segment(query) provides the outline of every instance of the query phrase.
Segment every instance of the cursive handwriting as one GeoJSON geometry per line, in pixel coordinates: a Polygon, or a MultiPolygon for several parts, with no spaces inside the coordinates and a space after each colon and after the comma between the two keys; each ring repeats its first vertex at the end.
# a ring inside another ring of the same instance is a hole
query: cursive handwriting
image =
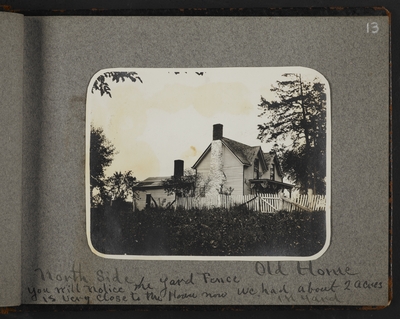
{"type": "Polygon", "coordinates": [[[73,262],[70,268],[63,272],[39,268],[33,270],[38,275],[37,285],[26,287],[25,293],[31,302],[35,303],[102,304],[127,304],[142,303],[155,304],[182,303],[191,304],[220,302],[225,304],[233,300],[238,303],[242,298],[245,303],[294,304],[341,304],[345,298],[350,298],[354,294],[359,293],[363,295],[377,291],[384,290],[384,283],[370,278],[364,278],[356,271],[349,266],[319,267],[313,261],[302,261],[292,262],[274,261],[260,262],[253,262],[253,276],[240,274],[205,270],[188,272],[183,274],[173,273],[167,273],[154,277],[148,277],[135,270],[130,270],[128,274],[116,267],[109,269],[97,269],[91,272],[83,268],[81,264],[73,262]],[[299,279],[305,281],[295,284],[299,279]]]}

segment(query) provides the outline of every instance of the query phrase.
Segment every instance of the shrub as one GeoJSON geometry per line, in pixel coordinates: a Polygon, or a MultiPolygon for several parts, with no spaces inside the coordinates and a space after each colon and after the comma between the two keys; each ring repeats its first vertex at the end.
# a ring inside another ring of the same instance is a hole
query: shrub
{"type": "Polygon", "coordinates": [[[325,242],[326,233],[325,224],[325,212],[321,211],[311,212],[289,212],[283,211],[273,214],[267,214],[249,210],[244,205],[230,209],[219,208],[207,209],[171,209],[151,208],[136,212],[110,209],[102,215],[92,211],[92,238],[105,253],[137,255],[188,255],[211,256],[310,256],[321,250],[325,242]],[[93,222],[97,217],[97,224],[93,222]]]}

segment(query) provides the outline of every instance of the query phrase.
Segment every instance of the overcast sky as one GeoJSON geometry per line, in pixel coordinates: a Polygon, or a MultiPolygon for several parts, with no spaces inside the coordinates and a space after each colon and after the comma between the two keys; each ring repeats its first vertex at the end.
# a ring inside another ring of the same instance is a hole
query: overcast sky
{"type": "Polygon", "coordinates": [[[106,136],[116,148],[118,153],[114,158],[112,165],[105,171],[108,176],[117,171],[132,171],[139,181],[152,176],[169,176],[173,174],[174,159],[182,159],[185,163],[185,169],[192,166],[212,140],[212,125],[218,123],[223,124],[224,136],[252,146],[261,145],[265,153],[272,147],[257,139],[257,124],[263,123],[266,119],[258,117],[260,110],[258,106],[261,96],[270,99],[274,97],[270,91],[271,85],[282,79],[281,75],[285,73],[301,73],[304,80],[312,80],[316,77],[326,84],[327,94],[329,86],[325,79],[318,72],[311,69],[295,67],[286,68],[224,68],[202,69],[110,69],[106,71],[136,71],[144,83],[127,81],[118,83],[109,81],[112,98],[97,91],[92,94],[90,90],[95,79],[107,70],[99,71],[90,81],[87,98],[87,123],[103,129],[106,136]]]}

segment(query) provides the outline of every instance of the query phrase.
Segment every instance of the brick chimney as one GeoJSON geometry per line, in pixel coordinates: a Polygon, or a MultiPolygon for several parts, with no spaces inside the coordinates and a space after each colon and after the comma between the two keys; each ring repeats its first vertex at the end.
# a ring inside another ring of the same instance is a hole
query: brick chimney
{"type": "Polygon", "coordinates": [[[174,177],[177,178],[182,177],[184,174],[184,161],[182,160],[175,160],[174,163],[174,177]]]}
{"type": "Polygon", "coordinates": [[[223,132],[223,124],[214,124],[213,127],[213,140],[211,144],[210,170],[209,175],[211,179],[210,182],[210,187],[209,194],[214,195],[217,193],[217,189],[220,189],[221,185],[225,183],[226,179],[223,169],[224,165],[223,160],[223,146],[222,142],[223,132]]]}
{"type": "Polygon", "coordinates": [[[222,139],[223,135],[223,125],[221,124],[214,124],[213,127],[213,140],[218,140],[222,139]]]}

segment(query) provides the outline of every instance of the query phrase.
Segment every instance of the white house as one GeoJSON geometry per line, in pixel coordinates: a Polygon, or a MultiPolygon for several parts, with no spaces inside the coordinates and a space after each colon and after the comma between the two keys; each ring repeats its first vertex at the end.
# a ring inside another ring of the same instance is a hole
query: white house
{"type": "Polygon", "coordinates": [[[293,186],[283,182],[283,174],[278,159],[274,152],[266,153],[263,152],[261,146],[250,146],[230,139],[223,136],[223,124],[215,124],[213,127],[213,140],[192,167],[197,173],[210,178],[210,184],[207,194],[217,194],[217,189],[221,189],[221,184],[224,189],[233,189],[232,194],[241,195],[260,193],[276,193],[280,191],[287,190],[290,192],[293,186]]]}
{"type": "MultiPolygon", "coordinates": [[[[277,157],[274,152],[264,153],[261,146],[249,146],[239,142],[223,137],[223,124],[215,124],[213,127],[213,140],[192,167],[201,176],[203,181],[207,181],[207,185],[204,185],[204,191],[199,191],[200,196],[218,195],[218,191],[229,190],[230,194],[235,195],[244,195],[262,193],[277,193],[286,190],[290,193],[293,185],[283,182],[283,175],[280,164],[277,157]]],[[[168,195],[164,190],[163,181],[172,177],[170,175],[165,177],[150,177],[139,183],[135,188],[139,195],[140,199],[135,201],[135,205],[136,209],[142,209],[148,206],[166,207],[175,200],[175,195],[168,195]]],[[[174,165],[174,176],[177,177],[183,176],[184,170],[184,164],[182,160],[175,160],[174,165]]]]}

